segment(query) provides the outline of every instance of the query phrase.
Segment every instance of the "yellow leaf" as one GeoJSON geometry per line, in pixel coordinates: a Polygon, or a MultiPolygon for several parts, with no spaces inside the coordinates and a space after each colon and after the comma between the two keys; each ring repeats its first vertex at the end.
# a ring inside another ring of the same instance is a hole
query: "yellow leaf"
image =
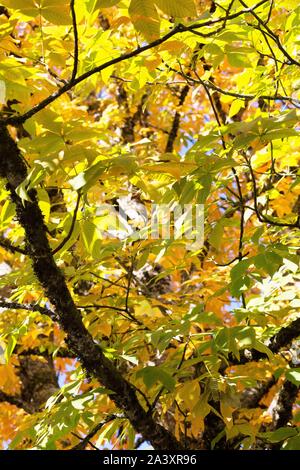
{"type": "Polygon", "coordinates": [[[220,410],[225,423],[226,427],[230,429],[233,425],[233,418],[232,414],[234,410],[234,408],[228,404],[227,400],[225,399],[221,401],[220,406],[220,410]]]}
{"type": "Polygon", "coordinates": [[[158,14],[155,6],[152,0],[131,0],[130,5],[128,11],[135,28],[139,32],[143,34],[148,41],[154,40],[159,37],[160,31],[160,23],[158,14]]]}
{"type": "Polygon", "coordinates": [[[207,402],[207,396],[206,394],[201,396],[199,400],[196,404],[192,411],[191,416],[191,430],[192,434],[196,437],[203,431],[204,427],[204,418],[207,416],[211,409],[210,405],[207,402]]]}
{"type": "Polygon", "coordinates": [[[237,100],[234,100],[230,108],[229,115],[229,117],[235,116],[240,110],[244,105],[244,100],[239,99],[235,99],[237,100]]]}
{"type": "Polygon", "coordinates": [[[176,394],[176,397],[179,402],[183,402],[186,408],[190,410],[192,410],[195,406],[199,400],[200,396],[200,390],[199,381],[195,380],[191,382],[187,382],[181,386],[178,390],[176,394]]]}
{"type": "Polygon", "coordinates": [[[192,16],[196,16],[197,14],[195,5],[194,0],[186,0],[182,1],[174,0],[155,0],[156,5],[165,13],[170,16],[179,18],[192,16]]]}

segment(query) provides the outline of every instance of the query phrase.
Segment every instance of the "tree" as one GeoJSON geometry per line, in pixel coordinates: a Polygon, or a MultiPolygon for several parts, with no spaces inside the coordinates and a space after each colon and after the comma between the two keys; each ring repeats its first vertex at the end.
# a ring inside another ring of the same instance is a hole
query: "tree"
{"type": "Polygon", "coordinates": [[[2,0],[0,8],[1,59],[0,76],[1,275],[0,426],[3,446],[21,449],[84,449],[105,447],[108,442],[117,449],[137,448],[143,441],[158,449],[300,449],[299,387],[300,381],[299,265],[300,190],[299,185],[299,45],[300,3],[296,0],[197,0],[38,0],[2,0]],[[203,244],[193,245],[193,237],[199,238],[202,225],[188,237],[185,232],[175,236],[177,225],[171,217],[170,236],[149,236],[143,220],[158,203],[171,211],[175,207],[203,208],[203,244]]]}

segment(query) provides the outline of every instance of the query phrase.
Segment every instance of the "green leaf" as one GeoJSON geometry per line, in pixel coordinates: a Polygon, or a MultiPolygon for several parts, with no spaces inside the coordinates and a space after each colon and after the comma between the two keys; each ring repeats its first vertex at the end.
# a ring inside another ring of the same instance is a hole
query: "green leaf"
{"type": "Polygon", "coordinates": [[[252,66],[251,60],[250,60],[248,56],[245,52],[233,47],[234,46],[227,46],[226,45],[225,50],[227,54],[229,64],[234,67],[241,68],[251,68],[252,66]]]}
{"type": "Polygon", "coordinates": [[[267,437],[269,442],[273,443],[280,442],[289,438],[293,436],[297,435],[297,431],[295,428],[287,427],[283,427],[279,428],[273,432],[267,433],[262,434],[267,437]]]}
{"type": "Polygon", "coordinates": [[[97,228],[95,224],[88,220],[84,220],[80,222],[81,234],[85,247],[88,253],[93,254],[94,245],[98,237],[97,232],[97,228]]]}
{"type": "Polygon", "coordinates": [[[80,189],[84,188],[85,190],[86,191],[96,183],[103,172],[104,172],[105,168],[103,162],[99,162],[80,173],[75,177],[68,181],[71,185],[73,189],[77,191],[80,189]]]}
{"type": "Polygon", "coordinates": [[[148,389],[152,388],[153,385],[158,382],[161,382],[168,391],[172,391],[175,386],[175,379],[167,372],[163,368],[156,366],[149,366],[137,372],[137,377],[142,377],[145,384],[148,389]]]}
{"type": "Polygon", "coordinates": [[[293,383],[294,385],[299,386],[300,384],[300,368],[294,368],[292,369],[287,371],[286,374],[286,379],[293,383]]]}
{"type": "Polygon", "coordinates": [[[252,261],[249,259],[245,259],[240,261],[231,269],[230,275],[232,280],[234,281],[239,279],[246,273],[247,269],[251,263],[252,261]]]}
{"type": "Polygon", "coordinates": [[[195,186],[195,182],[193,181],[186,181],[181,192],[179,201],[181,205],[190,203],[194,197],[196,192],[195,186]]]}
{"type": "Polygon", "coordinates": [[[6,346],[4,342],[0,340],[0,365],[2,365],[6,364],[7,360],[6,362],[5,354],[6,346]]]}
{"type": "Polygon", "coordinates": [[[36,17],[40,14],[48,21],[58,25],[66,25],[71,24],[71,19],[69,7],[69,2],[65,0],[25,0],[27,1],[19,0],[5,0],[3,3],[8,7],[13,9],[20,10],[23,15],[30,17],[36,17]]]}
{"type": "Polygon", "coordinates": [[[16,211],[16,207],[14,203],[12,203],[10,199],[7,199],[4,204],[1,211],[0,220],[2,225],[5,225],[11,221],[11,220],[15,215],[16,211]]]}
{"type": "Polygon", "coordinates": [[[261,341],[255,340],[253,344],[253,348],[267,355],[270,361],[273,357],[273,354],[271,350],[263,343],[261,341]]]}
{"type": "Polygon", "coordinates": [[[5,351],[4,358],[5,356],[6,363],[8,363],[11,356],[17,343],[17,340],[15,336],[14,335],[10,335],[6,346],[5,351]]]}
{"type": "Polygon", "coordinates": [[[203,176],[198,179],[196,185],[196,189],[200,184],[201,189],[198,189],[197,194],[197,203],[200,204],[204,204],[208,196],[209,196],[212,184],[212,176],[209,174],[203,176]]]}
{"type": "Polygon", "coordinates": [[[287,441],[282,447],[283,450],[300,450],[300,434],[297,434],[299,435],[289,438],[287,441]]]}
{"type": "Polygon", "coordinates": [[[261,268],[265,270],[270,276],[273,276],[278,269],[282,262],[282,257],[277,254],[273,252],[265,252],[255,256],[253,260],[256,267],[260,269],[261,268]]]}
{"type": "Polygon", "coordinates": [[[34,167],[20,185],[16,188],[16,192],[23,201],[25,200],[29,202],[31,202],[28,192],[35,187],[45,178],[46,174],[46,168],[44,168],[41,164],[37,163],[36,163],[34,167]]]}
{"type": "Polygon", "coordinates": [[[240,110],[241,108],[245,106],[245,104],[244,100],[239,99],[235,99],[231,105],[229,113],[229,115],[227,116],[231,117],[235,116],[240,110]]]}
{"type": "Polygon", "coordinates": [[[212,231],[209,237],[209,241],[212,246],[217,249],[219,249],[222,242],[222,238],[224,230],[224,228],[221,223],[217,223],[212,230],[212,231]]]}

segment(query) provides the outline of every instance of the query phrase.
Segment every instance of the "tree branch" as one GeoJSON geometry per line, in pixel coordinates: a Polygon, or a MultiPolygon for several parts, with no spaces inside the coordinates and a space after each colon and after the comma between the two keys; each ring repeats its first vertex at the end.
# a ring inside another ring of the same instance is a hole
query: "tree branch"
{"type": "Polygon", "coordinates": [[[74,61],[72,74],[71,79],[72,83],[75,79],[77,74],[78,68],[78,55],[79,51],[78,42],[78,33],[76,16],[75,5],[75,0],[71,0],[70,3],[70,7],[72,19],[73,26],[74,42],[74,61]]]}
{"type": "Polygon", "coordinates": [[[274,430],[287,425],[292,418],[293,406],[298,395],[299,387],[295,385],[291,382],[289,380],[285,380],[279,393],[277,402],[272,414],[273,414],[273,423],[272,427],[274,430]]]}
{"type": "Polygon", "coordinates": [[[81,439],[78,435],[74,435],[77,437],[82,440],[78,444],[71,448],[70,450],[85,450],[85,449],[89,443],[91,446],[91,440],[101,429],[104,425],[112,421],[117,418],[119,417],[115,415],[110,415],[104,420],[96,425],[85,437],[81,439]]]}
{"type": "Polygon", "coordinates": [[[38,305],[36,304],[22,304],[15,302],[11,302],[0,300],[0,308],[16,310],[23,310],[32,311],[32,312],[36,311],[44,315],[46,315],[50,317],[53,321],[57,321],[58,317],[56,313],[49,309],[38,305]]]}
{"type": "MultiPolygon", "coordinates": [[[[300,318],[298,318],[289,325],[285,327],[281,328],[279,332],[271,337],[266,343],[271,352],[275,354],[279,352],[282,348],[287,346],[295,339],[299,337],[300,333],[300,318]]],[[[249,350],[245,349],[245,350],[240,351],[240,359],[237,359],[230,355],[229,361],[231,365],[238,365],[253,361],[257,361],[261,359],[265,359],[268,357],[266,353],[253,349],[249,350]]]]}
{"type": "Polygon", "coordinates": [[[173,435],[153,419],[151,415],[144,410],[137,397],[134,388],[120,373],[112,361],[107,358],[99,345],[94,340],[84,325],[80,313],[75,304],[67,285],[63,274],[56,264],[51,251],[41,210],[40,210],[34,189],[29,191],[30,201],[23,201],[16,192],[17,186],[26,178],[27,170],[18,148],[5,127],[0,127],[0,176],[6,178],[8,182],[7,188],[10,192],[12,200],[16,205],[16,212],[18,221],[25,230],[28,253],[31,259],[34,273],[49,300],[54,306],[59,318],[59,322],[66,335],[66,342],[71,351],[76,354],[85,370],[107,388],[114,392],[110,396],[118,408],[121,409],[134,428],[139,433],[157,449],[181,450],[181,445],[173,435]]]}
{"type": "Polygon", "coordinates": [[[23,401],[21,397],[9,395],[2,391],[0,391],[0,402],[5,402],[18,407],[18,408],[25,409],[23,410],[30,414],[34,411],[29,407],[27,406],[26,402],[23,401]]]}
{"type": "MultiPolygon", "coordinates": [[[[166,153],[172,153],[174,146],[175,141],[177,136],[180,123],[180,111],[176,110],[173,120],[171,129],[169,133],[167,142],[165,150],[166,153]]],[[[189,85],[185,85],[181,91],[178,104],[178,108],[182,106],[188,94],[189,90],[189,85]]]]}
{"type": "Polygon", "coordinates": [[[5,237],[1,236],[0,239],[0,246],[4,248],[14,254],[17,253],[23,254],[26,255],[26,250],[14,245],[8,240],[5,237]]]}
{"type": "Polygon", "coordinates": [[[81,193],[79,191],[78,193],[77,200],[72,219],[72,222],[69,231],[67,235],[61,243],[52,251],[52,255],[53,255],[60,251],[66,244],[70,239],[74,230],[75,225],[81,197],[81,193]]]}

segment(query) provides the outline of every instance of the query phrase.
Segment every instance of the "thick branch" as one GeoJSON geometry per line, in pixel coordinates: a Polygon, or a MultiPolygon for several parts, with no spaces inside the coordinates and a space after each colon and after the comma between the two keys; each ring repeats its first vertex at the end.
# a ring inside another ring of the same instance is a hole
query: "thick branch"
{"type": "Polygon", "coordinates": [[[279,393],[277,402],[275,407],[273,410],[273,429],[278,429],[278,428],[286,426],[292,418],[293,406],[296,400],[298,394],[299,388],[291,382],[289,380],[285,380],[281,389],[279,393]]]}
{"type": "Polygon", "coordinates": [[[23,410],[30,414],[33,412],[32,408],[27,406],[26,402],[23,401],[21,397],[9,395],[2,391],[0,391],[0,402],[5,402],[18,407],[18,408],[25,409],[23,410]]]}

